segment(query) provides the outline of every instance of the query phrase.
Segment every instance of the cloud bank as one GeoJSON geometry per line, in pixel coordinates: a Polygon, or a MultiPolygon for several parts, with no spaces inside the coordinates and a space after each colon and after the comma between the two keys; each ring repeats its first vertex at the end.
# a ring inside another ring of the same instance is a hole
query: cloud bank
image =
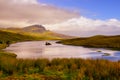
{"type": "Polygon", "coordinates": [[[102,20],[97,20],[91,19],[84,17],[80,16],[82,17],[76,18],[74,18],[61,23],[50,25],[46,25],[47,27],[48,28],[54,31],[58,32],[72,35],[77,36],[75,35],[80,36],[85,36],[100,35],[116,35],[120,34],[120,21],[116,19],[102,20]]]}
{"type": "Polygon", "coordinates": [[[16,26],[14,25],[18,26],[22,26],[21,27],[26,25],[33,24],[44,24],[57,23],[71,18],[79,16],[78,15],[78,13],[68,11],[63,9],[57,8],[57,7],[45,4],[43,4],[36,1],[38,0],[0,0],[0,25],[4,25],[9,26],[7,25],[16,26]]]}

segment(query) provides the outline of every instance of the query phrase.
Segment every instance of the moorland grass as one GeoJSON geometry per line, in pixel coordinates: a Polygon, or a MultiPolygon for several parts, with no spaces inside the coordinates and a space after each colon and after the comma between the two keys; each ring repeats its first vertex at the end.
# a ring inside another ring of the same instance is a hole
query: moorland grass
{"type": "Polygon", "coordinates": [[[29,59],[24,60],[22,59],[18,59],[5,57],[1,57],[0,60],[0,78],[3,79],[7,79],[14,78],[19,79],[21,78],[26,79],[31,78],[31,80],[65,80],[119,80],[120,78],[120,62],[112,62],[105,60],[98,60],[100,59],[95,60],[87,59],[88,60],[80,59],[61,59],[54,59],[50,61],[51,60],[45,59],[39,59],[35,60],[29,59]]]}
{"type": "Polygon", "coordinates": [[[81,38],[69,39],[60,41],[57,43],[60,43],[68,45],[82,46],[87,47],[102,48],[107,48],[111,49],[120,50],[120,35],[114,36],[105,36],[100,35],[96,36],[83,38],[81,38]]]}

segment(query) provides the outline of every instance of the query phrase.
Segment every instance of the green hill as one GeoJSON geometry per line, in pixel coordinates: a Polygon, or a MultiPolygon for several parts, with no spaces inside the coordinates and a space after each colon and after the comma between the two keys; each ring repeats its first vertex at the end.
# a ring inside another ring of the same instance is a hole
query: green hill
{"type": "Polygon", "coordinates": [[[36,38],[31,36],[25,35],[23,35],[18,33],[14,33],[10,32],[0,31],[0,41],[4,41],[2,42],[8,41],[8,40],[13,42],[22,41],[32,40],[36,38]]]}
{"type": "Polygon", "coordinates": [[[9,44],[12,43],[23,41],[37,40],[38,38],[32,36],[24,35],[17,33],[8,32],[4,31],[0,31],[0,49],[5,47],[7,42],[9,42],[9,44]]]}
{"type": "Polygon", "coordinates": [[[82,38],[68,39],[60,41],[57,43],[61,43],[69,45],[81,46],[88,47],[103,48],[107,48],[120,50],[120,35],[114,36],[106,36],[99,35],[95,36],[86,38],[82,38]]]}

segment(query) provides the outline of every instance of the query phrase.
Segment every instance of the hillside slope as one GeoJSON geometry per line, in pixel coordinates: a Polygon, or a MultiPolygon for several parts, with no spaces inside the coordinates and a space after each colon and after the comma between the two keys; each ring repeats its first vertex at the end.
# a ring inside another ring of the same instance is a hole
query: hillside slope
{"type": "Polygon", "coordinates": [[[47,31],[45,27],[41,25],[33,25],[29,26],[22,28],[23,31],[28,32],[41,33],[46,32],[47,31]]]}
{"type": "Polygon", "coordinates": [[[86,38],[81,38],[69,39],[60,41],[57,43],[61,43],[69,45],[81,46],[88,47],[104,48],[108,48],[120,50],[120,35],[112,36],[107,36],[97,35],[99,36],[95,36],[86,38]]]}
{"type": "Polygon", "coordinates": [[[31,36],[19,34],[17,33],[13,33],[4,31],[0,31],[0,41],[9,41],[7,40],[15,42],[20,41],[32,40],[36,38],[31,36]]]}
{"type": "Polygon", "coordinates": [[[56,39],[54,40],[59,39],[66,39],[75,38],[72,36],[70,36],[62,34],[47,30],[44,26],[40,25],[32,25],[22,28],[1,28],[2,31],[5,31],[15,33],[23,34],[37,37],[43,39],[53,39],[51,40],[56,39]]]}
{"type": "Polygon", "coordinates": [[[37,38],[32,36],[24,35],[16,33],[9,32],[3,31],[0,30],[0,49],[5,47],[7,42],[9,42],[9,44],[12,43],[23,41],[37,40],[39,39],[37,38]]]}

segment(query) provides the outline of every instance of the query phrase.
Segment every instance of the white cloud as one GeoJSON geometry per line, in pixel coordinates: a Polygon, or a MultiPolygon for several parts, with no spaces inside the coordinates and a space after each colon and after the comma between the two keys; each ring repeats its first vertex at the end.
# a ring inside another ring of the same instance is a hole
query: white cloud
{"type": "Polygon", "coordinates": [[[18,26],[18,25],[22,27],[27,26],[29,23],[29,25],[32,24],[42,24],[57,23],[71,18],[79,16],[78,15],[78,13],[68,11],[63,9],[57,8],[57,7],[45,4],[43,4],[36,1],[38,0],[0,0],[0,25],[4,25],[8,26],[8,25],[12,26],[11,25],[15,26],[14,25],[17,24],[16,26],[18,26]],[[22,22],[22,26],[21,24],[22,22]],[[23,25],[24,22],[24,26],[23,25]]]}
{"type": "Polygon", "coordinates": [[[16,3],[19,4],[17,3],[22,4],[37,4],[38,3],[37,0],[13,0],[12,2],[16,4],[16,3]]]}
{"type": "Polygon", "coordinates": [[[99,36],[100,34],[109,35],[120,34],[120,21],[116,19],[102,20],[97,20],[91,19],[84,17],[80,17],[78,18],[74,18],[64,22],[56,24],[46,25],[48,29],[49,28],[51,30],[59,32],[68,34],[72,35],[83,36],[90,36],[98,34],[99,36]]]}
{"type": "Polygon", "coordinates": [[[0,20],[0,27],[4,28],[11,27],[16,27],[21,28],[21,26],[30,25],[30,24],[25,21],[23,22],[15,21],[11,20],[13,21],[7,20],[0,20]]]}

